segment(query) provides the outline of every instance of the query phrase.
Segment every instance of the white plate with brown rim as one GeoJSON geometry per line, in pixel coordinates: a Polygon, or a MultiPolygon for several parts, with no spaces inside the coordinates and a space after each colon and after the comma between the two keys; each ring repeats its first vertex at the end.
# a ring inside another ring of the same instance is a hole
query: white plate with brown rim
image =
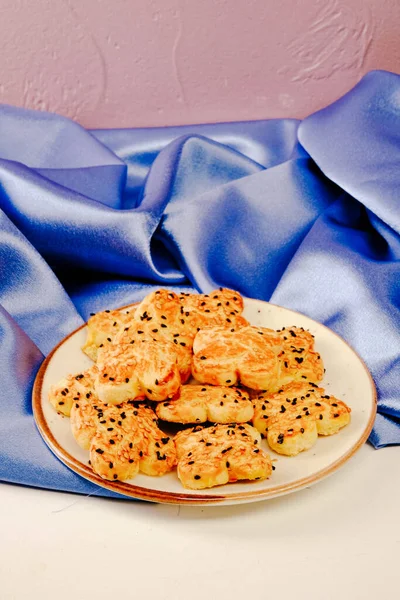
{"type": "Polygon", "coordinates": [[[320,384],[326,391],[345,401],[351,408],[351,423],[336,435],[319,438],[315,446],[295,457],[280,456],[269,450],[267,443],[262,441],[266,451],[270,452],[275,468],[270,479],[263,481],[235,483],[204,490],[187,490],[183,488],[175,471],[159,478],[139,474],[132,480],[121,482],[104,480],[94,473],[88,463],[89,455],[77,445],[70,430],[69,419],[58,414],[47,400],[50,386],[68,374],[83,371],[93,363],[80,349],[86,338],[86,326],[80,327],[59,343],[44,361],[37,375],[33,392],[33,407],[35,420],[42,437],[56,456],[71,469],[94,484],[126,496],[155,502],[199,505],[236,504],[258,501],[283,495],[314,484],[339,469],[366,441],[372,428],[376,413],[376,392],[373,380],[364,363],[347,343],[328,328],[299,313],[259,300],[245,299],[244,315],[253,325],[276,329],[291,326],[304,327],[314,335],[316,349],[322,356],[326,370],[324,380],[320,384]]]}

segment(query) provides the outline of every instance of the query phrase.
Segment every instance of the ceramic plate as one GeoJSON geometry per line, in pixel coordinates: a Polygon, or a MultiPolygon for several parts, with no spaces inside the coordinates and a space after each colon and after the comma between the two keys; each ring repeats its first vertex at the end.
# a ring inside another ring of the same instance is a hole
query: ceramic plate
{"type": "MultiPolygon", "coordinates": [[[[93,473],[88,464],[89,454],[77,445],[70,430],[69,419],[57,414],[47,399],[50,386],[69,373],[83,371],[93,363],[80,349],[86,337],[86,327],[82,326],[62,341],[50,354],[44,362],[36,378],[33,394],[34,414],[38,428],[45,441],[58,458],[78,474],[100,486],[124,495],[157,502],[187,504],[230,504],[251,502],[275,497],[295,491],[317,482],[340,468],[360,447],[366,440],[371,430],[376,412],[376,395],[374,383],[365,365],[357,355],[340,337],[324,326],[296,312],[264,302],[246,298],[244,315],[253,325],[277,329],[290,326],[304,327],[314,334],[316,350],[322,355],[326,369],[325,377],[321,385],[330,393],[345,401],[351,408],[351,424],[335,435],[319,439],[313,448],[294,457],[282,457],[270,451],[275,467],[270,480],[230,484],[208,490],[192,491],[183,488],[175,472],[156,478],[140,474],[132,480],[124,482],[108,482],[93,473]]],[[[265,448],[269,452],[267,443],[263,441],[265,448]]]]}

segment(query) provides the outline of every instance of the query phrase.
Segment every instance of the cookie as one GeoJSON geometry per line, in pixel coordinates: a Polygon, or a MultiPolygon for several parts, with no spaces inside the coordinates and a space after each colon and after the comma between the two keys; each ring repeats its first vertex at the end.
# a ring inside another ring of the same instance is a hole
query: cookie
{"type": "Polygon", "coordinates": [[[192,365],[192,374],[198,382],[221,386],[235,386],[240,382],[247,387],[260,390],[273,388],[278,385],[279,369],[278,352],[274,346],[281,343],[272,340],[257,329],[252,327],[245,327],[234,331],[221,328],[216,328],[200,331],[196,336],[193,348],[194,353],[192,365]]]}
{"type": "Polygon", "coordinates": [[[157,404],[156,413],[159,418],[169,422],[186,424],[195,423],[203,423],[207,421],[215,423],[243,423],[251,420],[254,412],[252,403],[247,393],[236,388],[192,385],[184,385],[173,399],[157,404]]]}
{"type": "Polygon", "coordinates": [[[77,401],[88,393],[92,393],[94,385],[94,380],[97,373],[97,368],[94,366],[88,370],[68,376],[62,379],[56,384],[51,386],[48,397],[50,402],[57,412],[69,417],[70,415],[71,407],[74,401],[77,401]]]}
{"type": "Polygon", "coordinates": [[[260,448],[261,437],[255,428],[249,425],[232,425],[218,425],[207,428],[198,427],[180,432],[175,436],[178,464],[177,471],[179,479],[185,488],[192,489],[203,489],[234,482],[241,480],[262,480],[271,476],[272,466],[269,455],[260,448]]]}
{"type": "Polygon", "coordinates": [[[282,385],[294,380],[299,380],[303,377],[311,377],[318,382],[322,378],[324,371],[321,356],[311,348],[296,347],[292,341],[287,341],[279,333],[269,329],[259,328],[249,326],[234,330],[219,328],[208,329],[201,331],[196,335],[193,347],[194,355],[192,365],[192,375],[201,383],[208,383],[214,385],[236,385],[240,382],[250,389],[274,391],[282,385]]]}
{"type": "Polygon", "coordinates": [[[328,395],[323,388],[317,388],[318,390],[316,397],[319,393],[319,398],[314,397],[315,401],[309,405],[308,410],[315,418],[317,423],[318,435],[325,436],[336,434],[341,429],[350,423],[351,417],[351,410],[349,406],[332,395],[328,395]]]}
{"type": "Polygon", "coordinates": [[[319,353],[314,350],[314,339],[311,333],[301,328],[291,327],[280,330],[274,333],[279,335],[282,343],[282,349],[279,354],[280,360],[280,366],[279,383],[280,387],[294,381],[300,381],[303,379],[308,379],[315,382],[321,381],[324,374],[324,368],[322,359],[319,353]]]}
{"type": "Polygon", "coordinates": [[[314,382],[302,381],[285,385],[276,392],[259,394],[257,398],[253,399],[254,407],[253,424],[257,429],[267,440],[270,447],[278,453],[293,456],[312,447],[316,443],[318,435],[332,435],[350,422],[350,409],[344,402],[326,394],[323,388],[319,388],[314,382]]]}
{"type": "Polygon", "coordinates": [[[146,398],[155,401],[161,401],[174,396],[180,387],[181,381],[174,345],[169,343],[161,344],[143,339],[139,336],[128,344],[110,345],[99,350],[97,367],[98,371],[95,381],[95,391],[100,400],[107,404],[119,404],[131,399],[146,398]]]}
{"type": "Polygon", "coordinates": [[[171,341],[176,340],[176,344],[183,342],[191,347],[195,336],[198,331],[206,327],[221,326],[235,328],[244,326],[248,323],[241,314],[243,310],[243,300],[239,293],[221,287],[220,290],[207,294],[176,294],[165,289],[161,289],[147,296],[136,309],[135,319],[145,323],[149,320],[163,330],[163,335],[168,336],[171,341]]]}
{"type": "Polygon", "coordinates": [[[123,480],[132,479],[139,471],[152,476],[160,476],[172,470],[176,463],[176,454],[175,445],[172,439],[159,429],[154,411],[148,407],[130,402],[119,405],[105,405],[97,400],[93,401],[85,398],[73,404],[71,411],[71,429],[74,437],[81,447],[90,451],[90,463],[95,473],[108,480],[123,480]]]}
{"type": "Polygon", "coordinates": [[[166,345],[167,349],[173,342],[178,366],[182,383],[184,383],[190,378],[191,374],[192,346],[192,340],[185,337],[180,334],[176,335],[171,332],[164,333],[165,328],[163,327],[164,323],[157,323],[146,316],[142,321],[132,321],[120,330],[115,336],[113,340],[113,344],[129,344],[134,340],[142,339],[159,343],[161,345],[166,345]]]}

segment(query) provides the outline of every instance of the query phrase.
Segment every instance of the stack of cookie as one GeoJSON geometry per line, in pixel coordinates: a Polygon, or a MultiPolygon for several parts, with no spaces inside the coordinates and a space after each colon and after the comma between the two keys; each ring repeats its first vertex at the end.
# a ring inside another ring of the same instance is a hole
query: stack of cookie
{"type": "Polygon", "coordinates": [[[202,489],[240,480],[268,479],[272,472],[271,458],[261,447],[263,436],[272,449],[281,454],[294,455],[312,446],[319,435],[330,435],[348,423],[350,410],[345,404],[327,395],[316,384],[324,375],[322,359],[314,349],[313,336],[302,329],[292,328],[279,331],[252,327],[243,316],[243,299],[237,292],[221,288],[210,294],[176,294],[167,290],[159,290],[146,297],[141,304],[133,309],[106,311],[93,315],[88,322],[88,334],[83,350],[95,363],[89,370],[69,376],[50,389],[49,400],[58,412],[71,417],[72,432],[78,444],[90,452],[90,464],[96,473],[108,480],[132,479],[139,471],[149,475],[162,475],[175,468],[184,488],[202,489]],[[179,424],[175,436],[165,433],[167,423],[179,424]],[[196,383],[188,383],[192,375],[196,383]]]}

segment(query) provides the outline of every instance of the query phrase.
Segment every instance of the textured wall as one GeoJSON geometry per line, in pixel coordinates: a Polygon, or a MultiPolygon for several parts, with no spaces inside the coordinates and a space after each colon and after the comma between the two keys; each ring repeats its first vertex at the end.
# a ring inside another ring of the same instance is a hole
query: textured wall
{"type": "Polygon", "coordinates": [[[301,117],[334,100],[357,82],[362,74],[375,67],[396,71],[400,70],[400,0],[0,0],[0,102],[53,111],[69,116],[90,127],[134,126],[239,120],[286,116],[301,117]]]}

